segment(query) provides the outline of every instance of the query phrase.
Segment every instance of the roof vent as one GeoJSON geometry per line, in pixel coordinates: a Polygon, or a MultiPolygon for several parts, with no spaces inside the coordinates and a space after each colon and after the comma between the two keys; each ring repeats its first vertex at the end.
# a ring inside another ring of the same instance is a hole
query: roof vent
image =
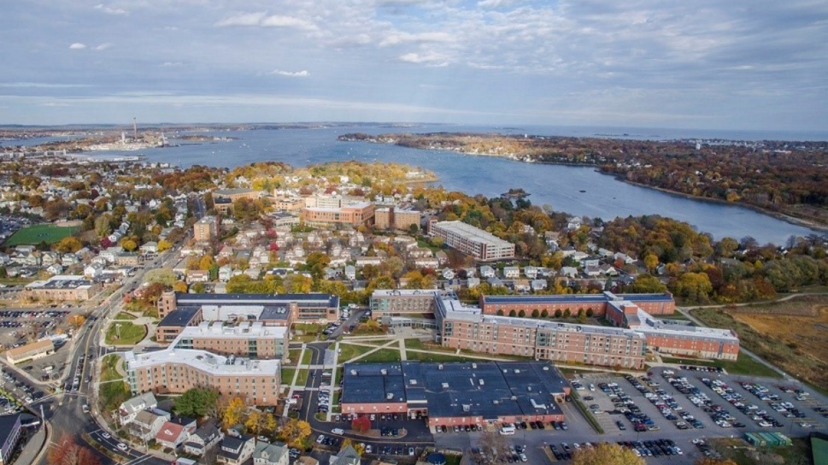
{"type": "Polygon", "coordinates": [[[517,397],[516,396],[512,396],[511,399],[512,401],[516,401],[517,399],[517,397]]]}
{"type": "Polygon", "coordinates": [[[439,364],[438,367],[439,370],[443,370],[444,367],[443,364],[439,364]]]}
{"type": "Polygon", "coordinates": [[[444,382],[441,384],[443,389],[448,389],[449,387],[449,383],[445,382],[444,382]]]}
{"type": "Polygon", "coordinates": [[[349,371],[352,376],[356,376],[357,375],[357,371],[353,369],[349,371]]]}
{"type": "Polygon", "coordinates": [[[388,400],[392,400],[394,398],[394,394],[393,393],[389,393],[386,395],[386,399],[388,400]]]}
{"type": "Polygon", "coordinates": [[[470,407],[472,407],[468,404],[462,404],[463,412],[467,412],[466,413],[470,412],[470,407]]]}
{"type": "Polygon", "coordinates": [[[417,385],[417,380],[415,379],[411,379],[410,382],[411,385],[417,385]]]}
{"type": "Polygon", "coordinates": [[[477,369],[477,365],[476,363],[472,363],[472,367],[473,369],[477,369]]]}
{"type": "Polygon", "coordinates": [[[483,379],[479,379],[479,385],[483,386],[484,384],[485,386],[485,380],[483,379]]]}

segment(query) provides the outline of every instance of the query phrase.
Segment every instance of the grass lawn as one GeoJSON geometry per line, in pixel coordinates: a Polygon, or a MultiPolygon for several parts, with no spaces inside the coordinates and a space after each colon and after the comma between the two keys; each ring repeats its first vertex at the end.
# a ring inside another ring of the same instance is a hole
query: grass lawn
{"type": "Polygon", "coordinates": [[[297,375],[296,385],[299,386],[304,386],[307,382],[309,374],[309,370],[305,369],[301,369],[303,370],[299,370],[298,377],[297,375]]]}
{"type": "Polygon", "coordinates": [[[296,323],[293,325],[293,329],[297,334],[301,332],[301,333],[306,335],[311,334],[320,334],[323,330],[323,326],[318,324],[312,323],[296,323]]]}
{"type": "Polygon", "coordinates": [[[122,379],[122,376],[117,372],[116,367],[120,362],[120,357],[116,355],[108,355],[103,358],[100,379],[101,382],[108,381],[118,379],[122,379]]]}
{"type": "Polygon", "coordinates": [[[460,464],[462,460],[462,456],[456,455],[447,455],[446,458],[446,465],[460,465],[460,464]]]}
{"type": "Polygon", "coordinates": [[[125,312],[120,312],[115,316],[115,320],[133,320],[137,318],[135,316],[125,312]]]}
{"type": "Polygon", "coordinates": [[[411,339],[405,339],[404,342],[406,349],[423,349],[423,342],[419,339],[413,338],[411,339]]]}
{"type": "Polygon", "coordinates": [[[407,360],[411,361],[432,362],[468,362],[479,361],[479,359],[468,358],[461,355],[455,355],[447,353],[423,352],[407,352],[407,360]]]}
{"type": "Polygon", "coordinates": [[[301,351],[301,349],[289,349],[288,357],[291,363],[291,364],[295,365],[298,363],[301,351]]]}
{"type": "Polygon", "coordinates": [[[367,352],[373,349],[371,347],[367,347],[355,345],[340,343],[339,346],[341,352],[339,353],[338,358],[338,363],[343,363],[367,352]]]}
{"type": "Polygon", "coordinates": [[[49,244],[57,243],[64,238],[73,234],[80,228],[76,227],[62,227],[49,224],[42,224],[38,225],[34,225],[23,228],[14,233],[10,238],[5,241],[4,246],[31,245],[36,245],[42,242],[49,244]]]}
{"type": "Polygon", "coordinates": [[[292,368],[281,368],[281,379],[283,385],[288,385],[293,382],[293,380],[296,369],[292,368]]]}
{"type": "Polygon", "coordinates": [[[106,344],[129,345],[133,345],[142,340],[147,335],[147,328],[143,325],[135,325],[129,322],[118,322],[110,325],[107,331],[105,340],[106,344]],[[120,338],[118,338],[118,333],[120,334],[120,338]],[[120,330],[118,327],[120,324],[120,330]]]}
{"type": "Polygon", "coordinates": [[[103,359],[100,377],[101,383],[99,389],[99,404],[102,410],[109,411],[116,409],[121,403],[130,398],[130,392],[125,382],[118,380],[123,380],[122,376],[118,374],[115,368],[120,361],[120,357],[113,355],[108,355],[103,359]]]}
{"type": "Polygon", "coordinates": [[[304,365],[307,365],[311,363],[313,355],[312,351],[308,349],[306,349],[302,357],[302,362],[300,362],[304,365]]]}
{"type": "Polygon", "coordinates": [[[736,374],[777,378],[781,378],[781,375],[777,372],[756,361],[752,358],[744,353],[740,353],[736,361],[708,360],[686,359],[671,357],[662,357],[664,362],[690,365],[711,366],[720,367],[724,369],[730,374],[736,374]]]}
{"type": "Polygon", "coordinates": [[[781,463],[785,464],[810,463],[810,445],[807,438],[792,438],[793,445],[789,447],[772,448],[765,451],[757,451],[750,447],[740,439],[715,439],[708,441],[725,459],[731,459],[739,465],[752,465],[758,463],[781,463]]]}
{"type": "Polygon", "coordinates": [[[364,363],[378,363],[397,362],[401,360],[401,356],[398,350],[386,349],[381,349],[358,360],[359,362],[364,363]]]}

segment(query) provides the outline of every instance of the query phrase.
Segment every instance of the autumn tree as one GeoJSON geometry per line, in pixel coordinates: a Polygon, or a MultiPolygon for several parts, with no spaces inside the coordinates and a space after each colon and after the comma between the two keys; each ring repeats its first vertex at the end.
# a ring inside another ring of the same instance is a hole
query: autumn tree
{"type": "Polygon", "coordinates": [[[302,443],[312,432],[310,424],[305,421],[293,418],[288,421],[280,430],[280,434],[283,440],[291,447],[302,447],[302,443]]]}
{"type": "Polygon", "coordinates": [[[644,264],[648,271],[652,273],[658,265],[659,261],[657,256],[653,254],[647,254],[644,258],[644,264]]]}
{"type": "Polygon", "coordinates": [[[144,277],[145,282],[150,283],[159,283],[163,284],[167,288],[171,287],[175,284],[177,279],[174,272],[170,269],[166,268],[159,268],[147,271],[144,277]]]}
{"type": "Polygon", "coordinates": [[[365,416],[361,416],[352,420],[351,424],[351,428],[358,433],[362,434],[368,432],[371,428],[371,422],[369,418],[365,416]]]}
{"type": "Polygon", "coordinates": [[[236,425],[244,423],[247,407],[245,404],[243,399],[239,397],[232,397],[223,410],[222,419],[222,424],[224,429],[228,429],[236,425]]]}
{"type": "Polygon", "coordinates": [[[61,253],[75,253],[83,247],[82,243],[75,236],[69,236],[62,239],[54,246],[54,250],[61,253]]]}
{"type": "Polygon", "coordinates": [[[47,455],[49,465],[101,465],[101,462],[97,455],[90,449],[79,445],[71,435],[63,434],[58,440],[50,446],[47,455]]]}
{"type": "Polygon", "coordinates": [[[617,444],[603,442],[591,448],[582,448],[575,451],[572,463],[574,465],[646,465],[645,460],[638,456],[630,449],[621,446],[617,444]]]}

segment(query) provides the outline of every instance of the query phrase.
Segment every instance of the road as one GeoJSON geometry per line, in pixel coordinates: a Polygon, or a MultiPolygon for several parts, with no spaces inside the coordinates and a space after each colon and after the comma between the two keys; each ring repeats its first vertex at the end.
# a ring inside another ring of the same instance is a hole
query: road
{"type": "MultiPolygon", "coordinates": [[[[169,462],[128,447],[124,450],[118,448],[118,439],[103,437],[105,431],[98,422],[97,416],[83,412],[83,405],[88,405],[95,412],[96,404],[88,395],[96,391],[95,382],[97,363],[108,350],[100,346],[101,337],[112,317],[120,311],[124,293],[142,281],[145,272],[151,269],[162,267],[175,260],[175,251],[171,251],[167,256],[148,263],[132,277],[126,280],[121,287],[106,299],[100,307],[94,309],[91,316],[75,335],[72,350],[67,360],[67,367],[60,380],[64,392],[43,399],[32,405],[35,409],[44,402],[44,413],[52,428],[51,441],[56,442],[65,434],[72,435],[80,445],[86,442],[85,435],[114,454],[128,459],[130,464],[164,465],[169,462]],[[78,379],[78,389],[73,389],[74,379],[78,379]]],[[[104,464],[115,463],[112,459],[96,451],[104,464]]],[[[49,465],[44,455],[38,464],[49,465]]]]}

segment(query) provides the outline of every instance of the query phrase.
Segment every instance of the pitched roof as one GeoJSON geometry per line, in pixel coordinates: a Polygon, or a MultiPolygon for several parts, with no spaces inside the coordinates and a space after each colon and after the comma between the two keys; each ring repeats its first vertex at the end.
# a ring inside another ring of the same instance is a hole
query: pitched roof
{"type": "Polygon", "coordinates": [[[179,438],[184,431],[184,427],[183,426],[170,421],[167,421],[161,428],[156,435],[155,439],[159,441],[174,442],[179,438]]]}
{"type": "Polygon", "coordinates": [[[122,411],[122,415],[128,415],[149,408],[154,408],[157,404],[157,400],[152,392],[148,392],[132,398],[122,403],[119,409],[122,411]]]}

